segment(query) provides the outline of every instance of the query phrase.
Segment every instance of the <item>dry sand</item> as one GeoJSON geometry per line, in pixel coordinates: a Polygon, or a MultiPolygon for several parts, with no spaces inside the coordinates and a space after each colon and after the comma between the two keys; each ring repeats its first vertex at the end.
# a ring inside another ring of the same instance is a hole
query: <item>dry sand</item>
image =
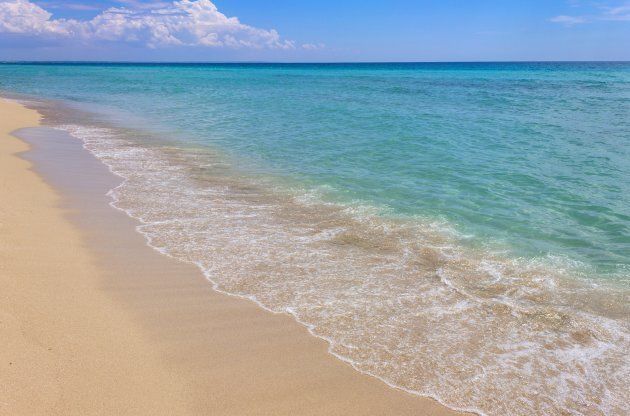
{"type": "Polygon", "coordinates": [[[312,336],[288,316],[271,314],[250,302],[214,292],[196,268],[168,258],[147,247],[143,237],[134,230],[136,222],[107,205],[106,191],[119,181],[81,147],[77,141],[43,128],[23,130],[17,134],[31,142],[33,148],[9,134],[19,128],[38,125],[38,114],[15,103],[0,99],[0,415],[408,415],[445,415],[456,414],[432,400],[407,394],[359,372],[327,353],[327,343],[312,336]]]}

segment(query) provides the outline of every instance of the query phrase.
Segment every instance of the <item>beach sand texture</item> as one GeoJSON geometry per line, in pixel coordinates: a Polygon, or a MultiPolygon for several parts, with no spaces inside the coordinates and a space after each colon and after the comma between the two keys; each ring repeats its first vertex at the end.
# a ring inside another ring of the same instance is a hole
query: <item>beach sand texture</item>
{"type": "Polygon", "coordinates": [[[0,399],[0,415],[161,415],[443,415],[456,414],[434,401],[395,390],[376,379],[361,374],[327,353],[326,343],[309,335],[306,329],[287,316],[270,314],[250,302],[214,292],[195,267],[164,257],[146,245],[144,238],[134,230],[136,222],[108,205],[107,191],[119,181],[99,162],[81,148],[80,142],[42,128],[19,131],[33,147],[9,134],[17,129],[39,125],[39,114],[12,101],[0,99],[0,399]]]}

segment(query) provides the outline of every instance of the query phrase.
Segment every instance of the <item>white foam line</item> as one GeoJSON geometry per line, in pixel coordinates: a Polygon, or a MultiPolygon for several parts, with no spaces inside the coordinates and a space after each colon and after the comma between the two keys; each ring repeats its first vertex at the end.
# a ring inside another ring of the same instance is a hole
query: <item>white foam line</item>
{"type": "Polygon", "coordinates": [[[222,290],[217,283],[204,268],[201,263],[178,258],[170,254],[165,249],[152,245],[152,239],[148,233],[143,231],[142,227],[153,225],[161,222],[147,222],[135,216],[131,212],[115,205],[119,201],[115,195],[116,190],[121,189],[129,182],[128,178],[116,172],[112,165],[99,158],[97,154],[86,145],[86,141],[74,135],[67,129],[59,125],[56,129],[64,131],[74,138],[81,141],[83,149],[92,155],[108,169],[110,173],[123,180],[120,184],[110,190],[105,194],[112,199],[108,205],[140,223],[134,229],[145,237],[146,245],[165,256],[180,262],[192,264],[198,267],[204,277],[211,285],[213,290],[224,295],[253,302],[262,309],[273,314],[286,314],[290,316],[298,323],[306,328],[311,335],[327,342],[327,352],[344,363],[348,364],[359,373],[378,379],[389,387],[398,390],[417,396],[431,399],[448,408],[460,412],[469,413],[484,416],[488,416],[479,409],[452,406],[442,401],[440,397],[433,393],[411,390],[395,384],[371,372],[360,369],[358,363],[333,351],[334,346],[339,344],[329,337],[315,333],[315,325],[303,322],[291,308],[287,308],[282,312],[274,311],[263,304],[254,296],[236,294],[222,290]]]}
{"type": "MultiPolygon", "coordinates": [[[[434,392],[409,389],[395,384],[388,380],[368,370],[362,369],[361,361],[354,360],[334,351],[341,347],[348,347],[344,343],[336,341],[331,337],[318,334],[318,326],[303,321],[299,316],[299,312],[290,307],[272,309],[263,304],[256,295],[249,295],[234,293],[224,290],[218,282],[222,279],[223,274],[213,273],[211,268],[205,267],[202,262],[194,259],[187,260],[169,253],[168,243],[162,247],[155,246],[154,241],[159,242],[163,235],[149,231],[152,226],[163,224],[188,223],[179,219],[161,220],[151,221],[140,211],[129,208],[123,208],[127,185],[135,186],[133,182],[135,175],[130,171],[126,175],[116,168],[116,156],[105,156],[108,150],[115,150],[118,137],[112,136],[108,129],[99,129],[92,131],[88,128],[84,135],[82,126],[69,125],[65,128],[57,127],[65,131],[71,136],[81,141],[83,148],[98,159],[115,176],[121,178],[121,183],[109,190],[106,194],[110,199],[109,206],[120,211],[138,222],[134,229],[144,236],[146,245],[163,255],[182,262],[196,265],[214,290],[219,293],[241,299],[252,301],[264,310],[276,314],[288,314],[297,322],[306,328],[312,336],[326,341],[328,345],[328,353],[343,362],[351,366],[360,373],[376,378],[390,387],[411,394],[432,399],[441,404],[454,410],[482,415],[487,414],[479,409],[455,406],[446,403],[441,399],[442,395],[436,392],[440,390],[439,386],[423,388],[434,392]],[[108,146],[102,148],[99,154],[99,146],[108,146]],[[114,139],[114,145],[109,139],[114,139]]],[[[471,300],[481,303],[502,304],[509,306],[512,311],[516,310],[527,311],[526,305],[516,305],[505,298],[500,297],[495,300],[480,299],[457,285],[452,281],[444,270],[440,269],[437,274],[443,285],[471,300]]],[[[615,322],[585,311],[577,311],[581,315],[595,319],[605,327],[615,322]]],[[[496,278],[501,271],[495,270],[493,264],[484,262],[481,266],[492,276],[496,278]]],[[[142,164],[155,165],[148,159],[142,164]]],[[[572,352],[571,357],[581,352],[577,350],[572,352]]],[[[123,139],[122,143],[132,144],[128,141],[123,139]]],[[[460,253],[456,253],[452,255],[457,258],[460,253]]],[[[136,155],[136,151],[132,151],[131,156],[136,155]]],[[[146,154],[138,148],[141,155],[146,154]]]]}

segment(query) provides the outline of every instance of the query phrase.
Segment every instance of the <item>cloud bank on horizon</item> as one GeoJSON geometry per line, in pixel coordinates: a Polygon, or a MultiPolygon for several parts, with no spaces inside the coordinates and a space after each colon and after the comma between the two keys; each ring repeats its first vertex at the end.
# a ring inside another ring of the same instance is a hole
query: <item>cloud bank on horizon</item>
{"type": "MultiPolygon", "coordinates": [[[[237,17],[228,17],[219,11],[211,0],[180,0],[169,2],[142,3],[131,0],[119,1],[123,7],[111,7],[101,12],[90,20],[64,19],[55,19],[50,12],[29,0],[0,0],[0,33],[41,39],[61,41],[73,41],[88,45],[97,42],[121,42],[143,46],[154,49],[168,47],[188,46],[192,47],[270,49],[296,49],[295,42],[281,38],[276,30],[258,28],[241,23],[237,17]]],[[[313,43],[300,46],[308,50],[313,49],[313,43]]]]}

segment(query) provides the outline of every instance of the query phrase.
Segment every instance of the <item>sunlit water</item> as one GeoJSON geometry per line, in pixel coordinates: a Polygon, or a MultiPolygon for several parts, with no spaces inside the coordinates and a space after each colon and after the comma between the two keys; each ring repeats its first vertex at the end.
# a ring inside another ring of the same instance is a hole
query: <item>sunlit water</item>
{"type": "Polygon", "coordinates": [[[316,335],[328,339],[335,355],[399,388],[434,397],[452,407],[493,415],[569,414],[620,415],[629,413],[630,345],[630,64],[391,64],[383,65],[116,65],[0,65],[0,91],[63,101],[41,107],[50,123],[74,135],[126,182],[111,192],[114,205],[143,222],[140,230],[154,247],[168,255],[198,264],[217,289],[253,299],[270,310],[291,313],[316,335]]]}

